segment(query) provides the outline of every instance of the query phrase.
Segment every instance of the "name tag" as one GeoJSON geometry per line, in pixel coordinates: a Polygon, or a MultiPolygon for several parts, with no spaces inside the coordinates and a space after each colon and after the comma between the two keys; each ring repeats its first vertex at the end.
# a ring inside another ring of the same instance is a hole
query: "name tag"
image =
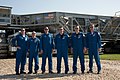
{"type": "Polygon", "coordinates": [[[27,41],[27,38],[25,38],[25,41],[27,41]]]}

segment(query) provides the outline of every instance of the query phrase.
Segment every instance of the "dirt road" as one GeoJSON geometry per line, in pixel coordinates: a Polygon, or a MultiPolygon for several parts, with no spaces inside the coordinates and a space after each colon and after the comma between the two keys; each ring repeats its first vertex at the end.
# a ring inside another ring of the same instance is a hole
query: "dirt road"
{"type": "MultiPolygon", "coordinates": [[[[93,72],[95,73],[91,74],[86,73],[88,69],[88,60],[85,60],[85,65],[86,67],[85,74],[81,74],[80,67],[79,58],[78,61],[78,65],[77,65],[78,67],[77,74],[72,74],[73,70],[72,72],[72,62],[73,64],[72,58],[69,58],[69,66],[70,70],[68,74],[64,74],[64,64],[62,59],[61,72],[62,70],[61,74],[57,74],[56,71],[57,73],[56,68],[56,58],[53,58],[53,71],[56,73],[52,74],[49,74],[48,71],[48,66],[46,66],[46,70],[45,74],[41,74],[41,70],[38,71],[38,74],[28,74],[22,75],[24,74],[20,75],[15,75],[15,59],[0,59],[0,80],[17,80],[15,79],[22,80],[20,79],[25,80],[23,79],[28,80],[42,80],[40,79],[49,80],[63,80],[61,79],[68,80],[120,80],[120,61],[113,61],[105,60],[101,60],[102,65],[102,69],[101,74],[96,74],[97,72],[97,70],[95,62],[94,63],[93,70],[94,68],[93,72]]],[[[28,72],[28,63],[27,63],[25,67],[26,68],[26,72],[28,72]]],[[[41,67],[41,58],[39,59],[40,63],[40,69],[41,67]]],[[[28,60],[26,61],[28,62],[28,60]]]]}

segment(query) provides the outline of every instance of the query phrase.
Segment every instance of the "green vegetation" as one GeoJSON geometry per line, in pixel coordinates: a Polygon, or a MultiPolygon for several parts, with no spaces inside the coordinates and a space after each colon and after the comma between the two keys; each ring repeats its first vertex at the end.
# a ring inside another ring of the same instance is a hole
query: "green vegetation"
{"type": "MultiPolygon", "coordinates": [[[[101,60],[120,60],[120,54],[101,54],[100,57],[101,60]]],[[[84,57],[88,59],[89,58],[88,55],[84,55],[86,56],[84,57]]]]}

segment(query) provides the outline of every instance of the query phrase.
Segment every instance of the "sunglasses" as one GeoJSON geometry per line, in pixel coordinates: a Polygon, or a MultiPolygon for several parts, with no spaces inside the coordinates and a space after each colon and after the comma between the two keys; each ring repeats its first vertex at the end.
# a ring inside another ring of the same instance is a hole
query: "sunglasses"
{"type": "Polygon", "coordinates": [[[47,30],[49,29],[44,29],[47,30]]]}
{"type": "Polygon", "coordinates": [[[76,28],[74,29],[78,29],[80,28],[76,28]]]}
{"type": "Polygon", "coordinates": [[[64,29],[60,29],[58,30],[62,30],[64,29]]]}
{"type": "Polygon", "coordinates": [[[89,27],[92,28],[94,27],[89,27]]]}

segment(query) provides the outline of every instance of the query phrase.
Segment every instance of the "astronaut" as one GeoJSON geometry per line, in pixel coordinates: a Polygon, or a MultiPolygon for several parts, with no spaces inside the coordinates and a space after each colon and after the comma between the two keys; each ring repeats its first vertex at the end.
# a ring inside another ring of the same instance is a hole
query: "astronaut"
{"type": "Polygon", "coordinates": [[[84,38],[85,40],[85,38],[83,33],[79,31],[81,30],[80,29],[79,26],[77,26],[73,29],[75,29],[75,34],[74,32],[71,36],[71,50],[73,53],[73,74],[76,74],[77,72],[77,58],[79,57],[80,62],[81,66],[81,72],[84,74],[85,67],[84,62],[84,54],[85,42],[84,38]]]}
{"type": "Polygon", "coordinates": [[[53,38],[52,34],[49,33],[49,28],[47,27],[45,27],[44,30],[45,33],[41,35],[40,42],[41,47],[42,45],[41,49],[42,59],[42,68],[41,66],[42,74],[46,73],[45,72],[46,58],[48,57],[49,73],[53,73],[52,68],[52,51],[54,48],[53,42],[53,38]]]}
{"type": "Polygon", "coordinates": [[[16,57],[16,66],[15,67],[16,75],[25,74],[27,73],[25,71],[24,73],[24,68],[26,63],[26,59],[27,49],[27,45],[28,37],[25,33],[25,28],[22,28],[21,31],[21,33],[16,36],[12,39],[12,43],[14,47],[15,46],[17,48],[16,57]],[[19,71],[19,67],[20,69],[20,74],[19,71]],[[21,64],[21,68],[20,66],[21,64]]]}
{"type": "Polygon", "coordinates": [[[37,74],[39,67],[39,54],[38,54],[40,50],[40,40],[36,37],[36,33],[34,30],[32,33],[32,37],[28,40],[28,44],[29,56],[29,64],[28,68],[29,70],[28,74],[31,74],[32,72],[33,60],[34,58],[35,63],[34,74],[37,74]]]}
{"type": "Polygon", "coordinates": [[[63,57],[65,65],[65,74],[67,74],[69,70],[68,63],[68,50],[69,42],[69,38],[67,34],[63,32],[65,31],[64,30],[63,27],[61,27],[59,28],[59,32],[56,36],[54,41],[55,43],[55,47],[57,50],[57,73],[60,73],[61,71],[61,63],[62,57],[63,57]]]}
{"type": "Polygon", "coordinates": [[[95,31],[94,30],[94,24],[90,24],[90,32],[87,33],[86,38],[86,49],[88,50],[89,58],[89,71],[86,73],[93,73],[92,66],[93,68],[93,56],[94,56],[97,66],[97,70],[98,70],[97,74],[99,74],[101,70],[101,65],[100,61],[99,52],[101,49],[101,37],[99,33],[95,31]]]}

